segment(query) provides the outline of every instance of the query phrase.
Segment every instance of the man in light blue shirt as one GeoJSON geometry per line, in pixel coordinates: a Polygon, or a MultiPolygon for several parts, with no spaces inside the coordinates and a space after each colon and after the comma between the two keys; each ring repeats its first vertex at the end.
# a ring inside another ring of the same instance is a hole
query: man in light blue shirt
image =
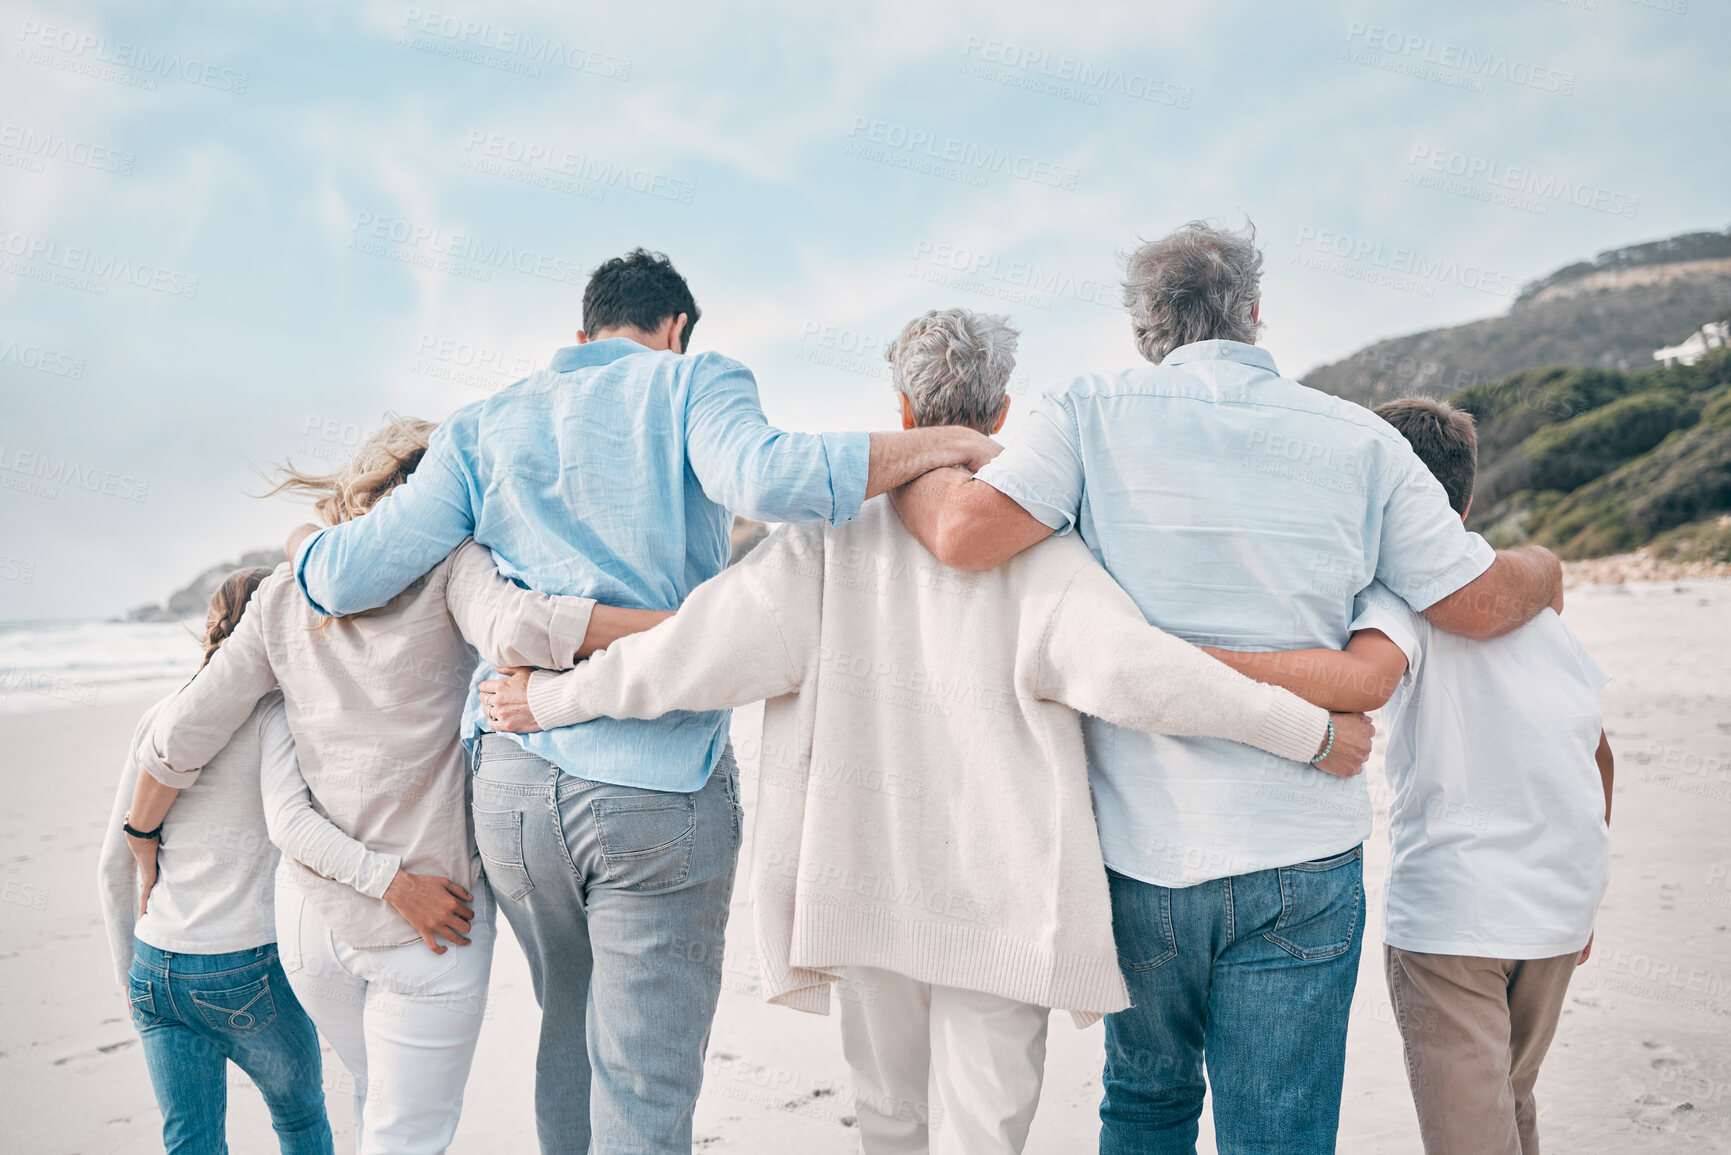
{"type": "MultiPolygon", "coordinates": [[[[1260,254],[1251,237],[1195,223],[1133,255],[1125,290],[1140,351],[1153,365],[1109,377],[1087,375],[1048,395],[1010,448],[971,480],[953,469],[936,472],[895,495],[905,523],[943,562],[969,569],[990,568],[1051,533],[1077,532],[1153,624],[1194,643],[1245,651],[1345,646],[1356,593],[1376,578],[1445,630],[1482,638],[1514,628],[1560,597],[1560,568],[1547,550],[1496,553],[1462,526],[1441,487],[1399,433],[1365,409],[1279,376],[1272,358],[1258,347],[1260,254]]],[[[1220,1152],[1332,1152],[1337,1130],[1347,1022],[1361,945],[1363,895],[1360,845],[1372,827],[1363,778],[1340,778],[1226,743],[1142,734],[1087,718],[1085,728],[1097,820],[1112,893],[1115,936],[1135,1007],[1108,1018],[1102,1153],[1193,1152],[1208,1069],[1220,1152]]]]}
{"type": "MultiPolygon", "coordinates": [[[[351,614],[384,605],[470,536],[492,549],[501,572],[534,590],[650,610],[672,610],[727,562],[732,513],[769,521],[850,521],[865,499],[937,467],[982,465],[998,448],[977,431],[955,427],[888,433],[794,434],[767,425],[750,370],[719,354],[682,355],[700,313],[687,284],[665,257],[639,250],[598,267],[585,292],[579,345],[558,350],[548,369],[456,412],[440,426],[413,475],[365,516],[312,534],[295,553],[295,575],[311,605],[328,614],[351,614]]],[[[465,734],[477,740],[474,827],[488,877],[527,955],[543,1017],[536,1082],[537,1126],[543,1152],[690,1152],[691,1110],[701,1085],[704,1046],[719,994],[724,934],[741,831],[736,770],[727,746],[727,712],[682,713],[651,721],[603,719],[538,735],[490,734],[480,697],[472,689],[465,734]]],[[[494,675],[483,663],[472,684],[494,675]]]]}

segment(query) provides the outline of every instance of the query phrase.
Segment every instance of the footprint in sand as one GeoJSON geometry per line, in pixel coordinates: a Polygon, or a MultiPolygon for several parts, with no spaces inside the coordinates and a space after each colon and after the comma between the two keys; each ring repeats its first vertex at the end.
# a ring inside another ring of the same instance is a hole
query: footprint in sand
{"type": "Polygon", "coordinates": [[[1659,1096],[1647,1095],[1637,1100],[1631,1119],[1636,1125],[1651,1130],[1665,1132],[1672,1132],[1679,1128],[1675,1110],[1683,1104],[1659,1096]]]}
{"type": "Polygon", "coordinates": [[[81,1060],[95,1058],[101,1055],[110,1054],[134,1045],[140,1041],[135,1037],[109,1044],[98,1046],[94,1050],[67,1056],[54,1060],[52,1065],[57,1067],[81,1060]]]}

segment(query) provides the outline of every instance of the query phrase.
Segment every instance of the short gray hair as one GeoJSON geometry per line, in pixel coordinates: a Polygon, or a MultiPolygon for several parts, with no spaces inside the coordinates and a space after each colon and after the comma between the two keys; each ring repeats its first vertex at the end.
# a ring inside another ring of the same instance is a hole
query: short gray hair
{"type": "Polygon", "coordinates": [[[919,426],[964,425],[989,434],[998,421],[1015,360],[1019,334],[1004,315],[980,314],[963,308],[929,311],[908,323],[886,350],[895,389],[907,397],[919,426]]]}
{"type": "Polygon", "coordinates": [[[1124,294],[1138,349],[1147,360],[1157,364],[1176,348],[1199,341],[1221,339],[1253,343],[1262,326],[1251,317],[1258,298],[1262,256],[1255,243],[1255,227],[1247,220],[1243,232],[1224,229],[1197,219],[1159,240],[1141,244],[1128,258],[1124,294]]]}

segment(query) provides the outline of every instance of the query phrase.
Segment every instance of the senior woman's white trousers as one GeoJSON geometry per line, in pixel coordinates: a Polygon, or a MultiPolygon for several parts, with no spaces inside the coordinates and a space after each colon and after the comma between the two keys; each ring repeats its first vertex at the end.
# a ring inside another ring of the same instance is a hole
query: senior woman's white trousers
{"type": "Polygon", "coordinates": [[[845,967],[846,980],[832,989],[840,1008],[844,1053],[853,1072],[856,1113],[864,1155],[1015,1155],[1023,1149],[1041,1092],[1049,1009],[985,993],[925,983],[879,968],[845,967]]]}
{"type": "Polygon", "coordinates": [[[463,1095],[485,1011],[495,937],[495,907],[485,880],[476,883],[470,946],[448,945],[445,954],[434,954],[423,943],[378,950],[357,950],[339,941],[299,890],[279,883],[275,899],[279,955],[293,992],[353,1077],[358,1155],[436,1155],[449,1147],[459,1119],[463,1095]]]}

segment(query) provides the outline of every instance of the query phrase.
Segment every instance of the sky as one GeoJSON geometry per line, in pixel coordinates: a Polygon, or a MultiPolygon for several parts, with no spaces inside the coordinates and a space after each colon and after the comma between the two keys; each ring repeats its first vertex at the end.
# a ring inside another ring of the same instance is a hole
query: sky
{"type": "Polygon", "coordinates": [[[1008,437],[1039,392],[1076,375],[1138,364],[1117,286],[1127,248],[1197,217],[1255,227],[1265,253],[1262,342],[1292,377],[1381,338],[1502,313],[1523,282],[1610,247],[1731,223],[1724,110],[1731,105],[1731,8],[1702,0],[1497,0],[1419,3],[843,4],[297,3],[0,4],[0,623],[102,615],[161,600],[206,566],[281,540],[308,512],[284,497],[261,500],[275,466],[334,467],[388,410],[436,420],[539,367],[574,338],[587,271],[638,244],[667,253],[689,280],[704,312],[692,348],[720,350],[754,369],[768,418],[789,429],[890,429],[896,417],[882,355],[885,340],[920,311],[956,305],[1005,314],[1023,331],[1008,437]]]}

